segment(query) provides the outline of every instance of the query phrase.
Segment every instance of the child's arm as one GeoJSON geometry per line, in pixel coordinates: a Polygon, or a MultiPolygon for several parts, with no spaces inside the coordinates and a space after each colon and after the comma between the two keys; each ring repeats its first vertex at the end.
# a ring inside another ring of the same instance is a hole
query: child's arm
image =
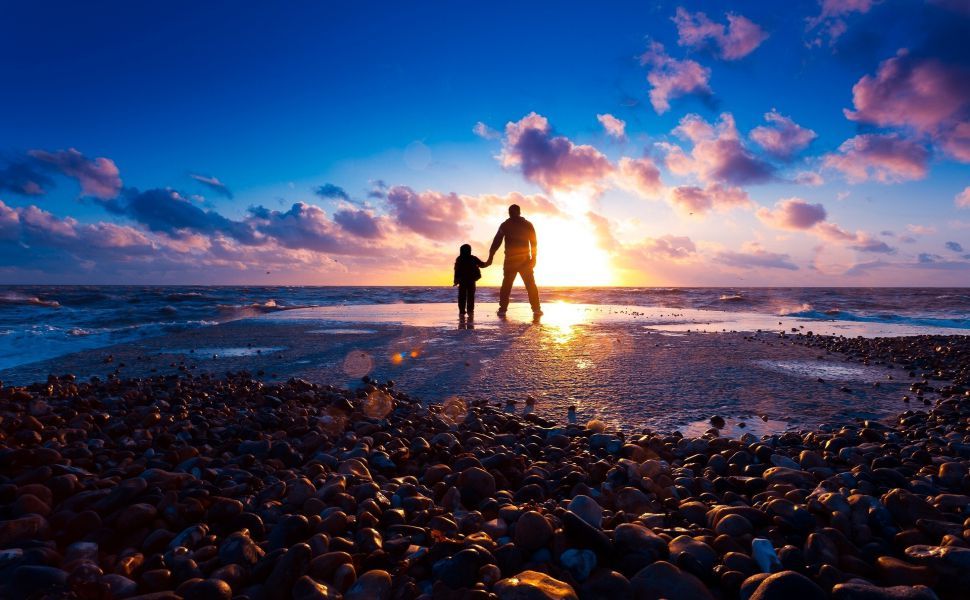
{"type": "Polygon", "coordinates": [[[490,266],[490,263],[480,260],[482,259],[477,259],[477,263],[480,268],[484,268],[490,266]]]}

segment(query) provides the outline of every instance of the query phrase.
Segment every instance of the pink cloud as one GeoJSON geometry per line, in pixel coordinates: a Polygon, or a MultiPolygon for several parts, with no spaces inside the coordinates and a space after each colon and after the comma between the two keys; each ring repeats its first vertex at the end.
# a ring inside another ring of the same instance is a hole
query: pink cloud
{"type": "Polygon", "coordinates": [[[745,57],[757,48],[768,36],[759,26],[743,16],[727,13],[728,26],[711,21],[704,12],[691,13],[679,6],[673,19],[678,31],[678,45],[699,48],[711,43],[718,48],[720,57],[727,60],[735,60],[745,57]]]}
{"type": "Polygon", "coordinates": [[[645,198],[657,198],[661,196],[664,188],[660,178],[660,171],[650,158],[641,158],[637,159],[626,157],[622,157],[619,162],[617,177],[617,182],[619,186],[635,193],[645,198]]]}
{"type": "Polygon", "coordinates": [[[750,132],[749,137],[769,153],[781,158],[789,158],[807,147],[818,135],[812,130],[802,127],[786,116],[773,110],[763,116],[770,125],[756,127],[750,132]]]}
{"type": "Polygon", "coordinates": [[[924,146],[915,141],[906,139],[894,134],[864,134],[849,139],[839,147],[838,152],[826,155],[823,160],[823,166],[841,171],[851,183],[857,183],[872,180],[884,183],[890,183],[924,178],[927,173],[928,152],[924,146]]]}
{"type": "Polygon", "coordinates": [[[970,208],[970,186],[966,186],[963,191],[956,195],[954,199],[955,205],[960,208],[970,208]]]}
{"type": "Polygon", "coordinates": [[[693,146],[689,156],[678,146],[666,144],[660,146],[667,151],[666,160],[667,167],[677,175],[696,175],[702,182],[711,182],[737,184],[766,182],[772,178],[774,170],[771,164],[757,157],[744,146],[738,133],[733,116],[729,113],[723,113],[716,124],[712,125],[696,114],[687,114],[673,133],[692,142],[693,146]]]}
{"type": "Polygon", "coordinates": [[[594,186],[613,171],[613,167],[605,155],[592,146],[575,144],[565,136],[555,136],[546,118],[533,112],[516,122],[506,124],[503,150],[499,158],[503,166],[519,168],[526,179],[536,183],[548,192],[594,186]]]}
{"type": "Polygon", "coordinates": [[[822,0],[820,15],[807,19],[808,25],[808,32],[820,27],[822,33],[813,41],[813,45],[821,45],[823,36],[827,36],[830,45],[834,44],[847,30],[847,25],[844,18],[853,13],[865,14],[880,0],[822,0]]]}
{"type": "Polygon", "coordinates": [[[541,194],[524,195],[518,192],[512,192],[504,195],[487,194],[478,196],[460,196],[469,212],[474,215],[478,215],[493,211],[505,211],[510,205],[515,204],[519,205],[524,216],[535,214],[556,215],[562,214],[560,208],[547,197],[541,194]]]}
{"type": "Polygon", "coordinates": [[[670,200],[673,205],[685,212],[701,214],[705,214],[712,210],[722,211],[737,207],[745,207],[750,206],[751,202],[746,192],[740,188],[728,186],[718,183],[714,183],[702,188],[695,186],[682,186],[674,188],[670,194],[670,200]]]}
{"type": "Polygon", "coordinates": [[[489,140],[495,140],[500,138],[501,134],[484,123],[480,121],[477,121],[473,128],[473,133],[481,138],[489,140]]]}
{"type": "Polygon", "coordinates": [[[459,196],[453,193],[447,194],[429,190],[418,194],[408,186],[394,186],[388,190],[387,200],[395,219],[398,224],[427,238],[435,240],[445,240],[457,238],[465,231],[461,223],[467,214],[465,205],[459,196]]]}
{"type": "Polygon", "coordinates": [[[652,87],[649,93],[651,103],[657,113],[662,114],[670,110],[670,100],[689,94],[711,95],[711,90],[709,86],[710,70],[689,59],[677,60],[667,55],[662,44],[654,41],[650,43],[647,50],[640,57],[641,64],[649,67],[647,79],[652,87]]]}
{"type": "Polygon", "coordinates": [[[597,114],[597,118],[604,128],[607,134],[618,139],[625,139],[625,129],[626,125],[625,121],[617,118],[611,114],[608,113],[604,114],[597,114]]]}
{"type": "Polygon", "coordinates": [[[681,260],[689,258],[695,254],[697,250],[695,243],[688,236],[676,236],[667,234],[658,238],[647,238],[635,249],[643,253],[656,258],[661,258],[677,260],[681,260]]]}
{"type": "Polygon", "coordinates": [[[772,210],[762,206],[757,212],[757,217],[764,222],[776,228],[790,230],[807,230],[826,220],[826,212],[823,204],[811,204],[798,198],[790,198],[779,201],[772,210]]]}
{"type": "Polygon", "coordinates": [[[771,252],[754,244],[749,248],[743,251],[719,251],[713,257],[714,261],[730,266],[746,268],[765,268],[789,270],[796,270],[800,268],[792,262],[789,254],[771,252]]]}
{"type": "Polygon", "coordinates": [[[941,148],[949,155],[955,159],[962,162],[970,162],[970,122],[962,122],[953,127],[952,129],[943,133],[940,137],[941,148]]]}
{"type": "Polygon", "coordinates": [[[853,86],[853,103],[856,110],[844,110],[845,116],[851,120],[887,127],[902,127],[928,137],[943,147],[944,151],[958,160],[970,163],[970,70],[964,67],[945,64],[935,59],[921,59],[910,56],[906,50],[900,50],[896,56],[881,62],[875,76],[865,75],[853,86]]]}
{"type": "Polygon", "coordinates": [[[122,184],[119,171],[113,160],[101,157],[90,160],[74,148],[66,150],[51,152],[40,150],[31,150],[28,154],[38,160],[52,165],[64,175],[75,178],[79,182],[83,194],[103,199],[115,198],[121,190],[122,184]]]}
{"type": "Polygon", "coordinates": [[[772,209],[763,206],[756,213],[759,220],[776,229],[809,232],[824,240],[847,244],[850,248],[863,252],[894,253],[895,249],[884,242],[863,231],[849,232],[834,223],[827,221],[827,212],[821,203],[811,204],[799,198],[790,198],[778,201],[772,209]]]}
{"type": "Polygon", "coordinates": [[[824,178],[818,173],[811,171],[804,171],[797,174],[794,179],[794,182],[799,184],[811,186],[819,186],[825,184],[824,178]]]}

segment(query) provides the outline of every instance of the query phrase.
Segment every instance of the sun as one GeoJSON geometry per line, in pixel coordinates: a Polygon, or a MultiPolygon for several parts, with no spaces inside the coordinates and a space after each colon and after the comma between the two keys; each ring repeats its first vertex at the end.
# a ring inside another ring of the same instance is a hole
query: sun
{"type": "Polygon", "coordinates": [[[606,286],[615,284],[615,275],[609,254],[599,246],[593,230],[588,220],[568,215],[564,217],[549,217],[540,214],[533,219],[537,231],[538,243],[538,259],[535,271],[536,279],[540,285],[551,286],[606,286]]]}

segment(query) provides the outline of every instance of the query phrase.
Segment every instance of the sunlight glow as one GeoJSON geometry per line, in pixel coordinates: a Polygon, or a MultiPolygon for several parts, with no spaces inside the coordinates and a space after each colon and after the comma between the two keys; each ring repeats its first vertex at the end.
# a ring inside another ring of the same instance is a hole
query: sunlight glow
{"type": "Polygon", "coordinates": [[[541,321],[544,332],[548,332],[554,342],[558,344],[565,344],[571,341],[576,333],[576,326],[588,321],[586,308],[562,301],[557,301],[543,305],[543,314],[541,321]]]}

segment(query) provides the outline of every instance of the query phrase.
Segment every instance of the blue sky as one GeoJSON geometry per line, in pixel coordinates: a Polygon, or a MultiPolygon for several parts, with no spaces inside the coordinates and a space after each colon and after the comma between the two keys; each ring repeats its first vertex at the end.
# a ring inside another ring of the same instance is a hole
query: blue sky
{"type": "Polygon", "coordinates": [[[550,283],[816,285],[967,284],[969,271],[970,230],[970,104],[965,36],[970,16],[959,2],[806,0],[779,5],[773,2],[733,2],[730,16],[719,2],[345,2],[243,3],[31,2],[7,8],[0,30],[0,203],[1,282],[448,283],[450,261],[463,240],[483,253],[512,193],[550,200],[535,218],[546,247],[536,273],[550,283]],[[781,129],[787,122],[799,128],[772,150],[751,137],[755,127],[781,129]],[[656,171],[656,181],[632,183],[623,159],[656,171]],[[597,114],[624,122],[624,136],[609,135],[597,114]],[[921,83],[941,100],[922,112],[921,83]],[[324,197],[314,191],[329,183],[347,194],[324,197]],[[661,99],[651,73],[675,88],[661,99]],[[692,138],[683,123],[708,124],[692,138]],[[512,129],[536,136],[517,145],[512,129]],[[772,110],[785,121],[765,122],[772,110]],[[677,151],[689,159],[676,168],[677,151]]]}

